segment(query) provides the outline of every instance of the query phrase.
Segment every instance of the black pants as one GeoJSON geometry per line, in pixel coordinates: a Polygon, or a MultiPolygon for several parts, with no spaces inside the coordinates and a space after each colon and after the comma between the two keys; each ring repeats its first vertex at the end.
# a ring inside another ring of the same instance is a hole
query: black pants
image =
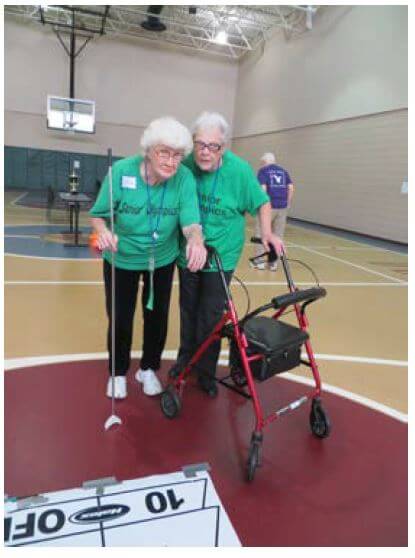
{"type": "MultiPolygon", "coordinates": [[[[225,293],[219,272],[199,272],[193,273],[186,269],[179,269],[180,287],[180,316],[181,320],[180,335],[180,345],[178,356],[177,366],[181,368],[187,363],[202,343],[209,335],[222,317],[226,303],[225,293]]],[[[216,373],[216,369],[221,343],[217,341],[211,345],[195,366],[197,372],[213,378],[216,373]]],[[[225,272],[226,281],[229,286],[234,271],[225,272]]]]}
{"type": "MultiPolygon", "coordinates": [[[[143,336],[143,352],[140,367],[144,370],[149,368],[156,370],[160,368],[161,355],[164,349],[167,333],[169,307],[174,269],[174,263],[154,270],[154,306],[152,312],[146,308],[150,285],[150,275],[148,271],[133,271],[115,268],[115,375],[125,375],[129,369],[133,330],[133,323],[136,306],[139,280],[143,275],[142,307],[144,327],[143,336]]],[[[111,374],[112,353],[111,348],[111,265],[104,260],[104,275],[106,302],[106,307],[109,323],[107,337],[107,343],[109,354],[109,369],[111,374]]]]}

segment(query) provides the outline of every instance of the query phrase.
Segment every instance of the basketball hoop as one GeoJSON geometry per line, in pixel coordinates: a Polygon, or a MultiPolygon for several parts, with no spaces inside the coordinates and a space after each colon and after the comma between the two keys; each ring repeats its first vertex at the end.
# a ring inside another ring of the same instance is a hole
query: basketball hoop
{"type": "Polygon", "coordinates": [[[60,130],[70,134],[77,132],[87,133],[91,134],[95,133],[95,102],[91,101],[69,98],[59,97],[48,95],[47,100],[47,128],[55,130],[60,130]]]}
{"type": "Polygon", "coordinates": [[[74,129],[78,124],[78,120],[77,122],[74,118],[74,113],[71,111],[68,112],[66,110],[64,113],[63,129],[68,130],[74,130],[74,129]]]}

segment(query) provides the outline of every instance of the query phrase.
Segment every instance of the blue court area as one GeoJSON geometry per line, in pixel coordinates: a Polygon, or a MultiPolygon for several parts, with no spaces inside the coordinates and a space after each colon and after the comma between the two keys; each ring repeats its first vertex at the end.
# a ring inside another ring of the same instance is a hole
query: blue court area
{"type": "MultiPolygon", "coordinates": [[[[5,226],[4,231],[4,251],[6,255],[8,254],[34,257],[72,259],[92,259],[100,256],[95,256],[88,246],[67,246],[64,244],[74,244],[74,237],[73,233],[69,233],[69,229],[65,230],[65,225],[62,224],[58,225],[27,225],[5,226]]],[[[91,231],[90,227],[79,227],[81,241],[84,242],[91,231]]]]}
{"type": "MultiPolygon", "coordinates": [[[[14,202],[14,205],[31,208],[45,208],[65,210],[67,208],[67,204],[58,196],[59,192],[52,190],[49,191],[45,190],[38,190],[34,191],[23,192],[14,202]]],[[[94,202],[92,198],[90,202],[84,202],[79,210],[84,211],[90,210],[94,202]]],[[[95,194],[88,193],[88,197],[95,198],[95,194]]]]}

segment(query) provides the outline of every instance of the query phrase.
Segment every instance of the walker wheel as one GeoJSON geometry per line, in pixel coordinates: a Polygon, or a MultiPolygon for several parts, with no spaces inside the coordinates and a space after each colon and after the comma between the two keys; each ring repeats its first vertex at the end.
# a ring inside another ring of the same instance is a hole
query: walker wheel
{"type": "Polygon", "coordinates": [[[312,402],[309,420],[312,433],[317,437],[322,439],[328,437],[331,430],[331,426],[329,418],[327,414],[322,407],[320,399],[317,398],[312,400],[312,402]]]}
{"type": "Polygon", "coordinates": [[[247,479],[249,482],[253,481],[255,475],[256,469],[260,464],[260,456],[261,442],[255,439],[251,439],[247,463],[247,479]]]}
{"type": "Polygon", "coordinates": [[[244,372],[241,368],[232,366],[230,370],[230,375],[232,380],[235,385],[239,387],[243,387],[247,385],[247,381],[244,372]]]}
{"type": "Polygon", "coordinates": [[[168,371],[168,376],[169,378],[174,380],[178,378],[179,372],[174,368],[173,368],[168,371]]]}
{"type": "Polygon", "coordinates": [[[175,418],[181,411],[181,401],[180,397],[175,388],[170,384],[166,389],[161,395],[160,403],[163,414],[168,418],[171,419],[175,418]]]}

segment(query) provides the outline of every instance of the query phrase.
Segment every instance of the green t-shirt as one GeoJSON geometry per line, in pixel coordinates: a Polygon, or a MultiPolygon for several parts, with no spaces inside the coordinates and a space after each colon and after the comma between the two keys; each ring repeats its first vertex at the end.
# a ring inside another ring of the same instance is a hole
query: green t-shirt
{"type": "MultiPolygon", "coordinates": [[[[231,271],[235,269],[241,255],[245,240],[245,212],[255,215],[259,207],[265,203],[269,202],[269,197],[262,189],[249,163],[229,151],[225,151],[222,160],[222,164],[216,172],[204,172],[196,165],[192,153],[184,160],[184,164],[189,167],[196,179],[204,237],[206,244],[213,246],[217,251],[221,259],[224,271],[231,271]]],[[[185,251],[185,243],[182,238],[178,264],[181,268],[186,266],[185,251]]],[[[206,271],[216,271],[215,265],[206,271]]]]}
{"type": "MultiPolygon", "coordinates": [[[[140,176],[139,167],[144,157],[137,155],[120,160],[113,165],[112,172],[114,219],[114,231],[118,236],[118,250],[115,254],[115,265],[121,269],[134,270],[149,270],[149,263],[154,242],[155,269],[173,262],[177,257],[179,252],[180,227],[185,227],[200,222],[196,185],[191,172],[184,165],[179,165],[176,174],[165,183],[154,186],[147,186],[140,176]],[[156,230],[157,240],[153,240],[153,231],[156,230]]],[[[106,176],[95,203],[90,211],[90,216],[104,218],[109,226],[110,216],[109,189],[108,175],[106,176]]],[[[102,256],[111,264],[112,252],[104,251],[102,256]]]]}

